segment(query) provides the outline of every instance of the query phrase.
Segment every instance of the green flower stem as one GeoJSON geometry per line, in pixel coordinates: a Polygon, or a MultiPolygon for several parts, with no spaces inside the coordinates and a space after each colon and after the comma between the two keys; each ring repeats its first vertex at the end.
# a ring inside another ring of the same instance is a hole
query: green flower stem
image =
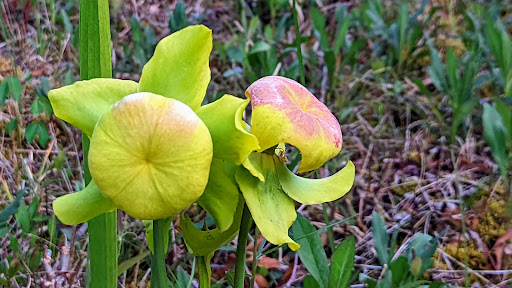
{"type": "Polygon", "coordinates": [[[153,244],[154,254],[152,255],[151,272],[151,287],[155,287],[160,288],[168,287],[168,281],[165,262],[167,247],[166,248],[167,243],[165,240],[165,234],[169,232],[169,226],[165,224],[168,223],[165,219],[158,219],[153,221],[153,244]]]}
{"type": "Polygon", "coordinates": [[[258,256],[257,258],[259,248],[257,244],[258,242],[258,229],[256,226],[254,236],[253,255],[252,269],[251,273],[252,275],[250,283],[250,288],[254,288],[255,286],[255,277],[257,273],[258,256]]]}
{"type": "MultiPolygon", "coordinates": [[[[108,0],[81,0],[80,3],[80,72],[82,81],[94,78],[112,78],[110,38],[110,22],[108,0]]],[[[92,288],[113,288],[117,287],[117,212],[113,211],[99,216],[89,221],[88,226],[89,231],[88,272],[86,280],[86,286],[92,288]]],[[[86,186],[91,180],[88,164],[89,138],[83,134],[82,139],[82,144],[84,156],[84,178],[86,186]]]]}
{"type": "Polygon", "coordinates": [[[250,211],[245,203],[241,221],[236,254],[236,261],[234,281],[234,288],[243,288],[244,286],[245,269],[246,249],[248,235],[252,222],[252,217],[250,211]]]}
{"type": "Polygon", "coordinates": [[[209,261],[208,257],[202,256],[197,256],[198,267],[200,280],[200,288],[209,288],[211,284],[211,276],[209,264],[210,260],[209,261]]]}
{"type": "Polygon", "coordinates": [[[324,219],[326,226],[330,228],[327,229],[327,233],[329,240],[329,242],[332,253],[334,253],[335,249],[334,239],[333,234],[333,229],[334,228],[330,227],[330,223],[329,216],[327,212],[328,204],[326,203],[322,203],[322,204],[324,219]]]}
{"type": "Polygon", "coordinates": [[[296,0],[293,0],[293,6],[292,8],[294,21],[296,40],[296,45],[299,64],[299,70],[301,83],[304,87],[305,85],[305,71],[301,49],[301,39],[299,26],[296,7],[296,0]]]}

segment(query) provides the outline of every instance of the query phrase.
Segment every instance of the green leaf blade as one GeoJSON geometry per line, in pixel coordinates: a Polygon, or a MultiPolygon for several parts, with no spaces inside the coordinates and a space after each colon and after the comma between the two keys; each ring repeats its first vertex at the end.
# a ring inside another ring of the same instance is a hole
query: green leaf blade
{"type": "Polygon", "coordinates": [[[297,220],[292,226],[295,240],[301,245],[301,249],[298,251],[300,259],[311,274],[318,283],[321,288],[327,287],[329,282],[329,275],[328,260],[320,237],[317,230],[315,228],[306,218],[299,214],[297,214],[297,220]]]}
{"type": "Polygon", "coordinates": [[[343,243],[337,248],[332,257],[332,263],[330,269],[329,288],[345,288],[349,282],[353,267],[354,267],[355,253],[355,240],[353,236],[343,241],[343,243]]]}

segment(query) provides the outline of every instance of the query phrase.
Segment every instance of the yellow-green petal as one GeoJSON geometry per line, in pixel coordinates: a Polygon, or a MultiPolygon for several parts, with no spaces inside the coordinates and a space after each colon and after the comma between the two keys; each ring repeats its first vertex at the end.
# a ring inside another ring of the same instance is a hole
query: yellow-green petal
{"type": "Polygon", "coordinates": [[[91,138],[89,161],[91,173],[102,194],[113,202],[116,206],[135,218],[149,220],[164,218],[177,214],[194,202],[202,195],[207,183],[212,157],[212,141],[207,128],[190,107],[176,100],[149,93],[137,93],[125,97],[101,117],[91,138]]]}
{"type": "Polygon", "coordinates": [[[223,161],[219,159],[213,159],[211,164],[209,180],[202,196],[197,200],[197,204],[201,206],[205,210],[215,219],[216,224],[220,231],[226,231],[232,224],[238,203],[239,193],[237,186],[234,184],[226,174],[223,161]]]}
{"type": "Polygon", "coordinates": [[[340,198],[350,191],[354,183],[355,171],[355,166],[350,160],[344,168],[333,175],[322,179],[311,179],[300,177],[294,174],[279,160],[277,156],[274,156],[274,161],[276,164],[277,171],[279,176],[279,180],[284,191],[286,193],[294,200],[304,204],[318,204],[333,201],[340,198]]]}
{"type": "Polygon", "coordinates": [[[242,192],[247,205],[256,224],[264,237],[273,244],[278,245],[287,243],[291,249],[295,251],[299,249],[300,245],[293,241],[288,235],[288,231],[296,218],[295,206],[293,200],[282,191],[281,188],[272,155],[260,153],[265,179],[265,183],[252,175],[248,170],[243,167],[239,168],[236,174],[236,179],[242,192]]]}
{"type": "Polygon", "coordinates": [[[249,157],[244,160],[242,164],[253,176],[258,178],[260,181],[265,182],[265,177],[263,174],[263,166],[262,159],[260,153],[256,152],[254,152],[249,155],[249,157]]]}
{"type": "Polygon", "coordinates": [[[202,231],[194,226],[194,224],[187,215],[181,217],[180,224],[185,242],[190,253],[196,256],[206,256],[223,246],[227,244],[237,236],[243,210],[245,202],[240,194],[234,219],[230,227],[224,231],[222,231],[218,228],[211,230],[202,231]]]}
{"type": "Polygon", "coordinates": [[[74,84],[57,89],[51,90],[48,94],[54,112],[57,117],[69,123],[83,131],[86,135],[91,136],[95,126],[101,115],[107,111],[116,103],[124,97],[130,94],[136,93],[138,85],[136,82],[126,80],[108,79],[97,78],[95,79],[75,82],[74,84]]]}
{"type": "Polygon", "coordinates": [[[250,101],[247,99],[242,99],[229,95],[224,95],[222,98],[210,104],[203,106],[196,111],[197,114],[209,129],[210,133],[212,137],[214,153],[214,158],[226,160],[239,165],[247,158],[252,151],[259,149],[258,141],[255,136],[247,132],[247,125],[242,119],[244,111],[250,101]]]}
{"type": "Polygon", "coordinates": [[[116,208],[114,204],[103,196],[94,181],[91,181],[86,188],[81,191],[63,196],[56,199],[53,203],[53,210],[58,219],[63,223],[67,225],[75,225],[86,222],[91,219],[101,214],[112,211],[116,208]]]}
{"type": "Polygon", "coordinates": [[[342,136],[339,124],[328,108],[304,87],[295,81],[280,76],[270,76],[259,79],[246,90],[246,96],[251,99],[252,107],[251,133],[258,137],[261,152],[282,142],[290,144],[298,148],[303,156],[298,172],[305,172],[319,168],[328,160],[338,154],[342,145],[342,136]]]}
{"type": "Polygon", "coordinates": [[[190,26],[172,34],[159,42],[153,56],[145,66],[144,66],[139,85],[139,91],[144,92],[150,92],[167,97],[176,99],[188,105],[194,110],[200,107],[206,92],[210,77],[209,58],[212,48],[212,31],[203,25],[196,25],[190,26]]]}

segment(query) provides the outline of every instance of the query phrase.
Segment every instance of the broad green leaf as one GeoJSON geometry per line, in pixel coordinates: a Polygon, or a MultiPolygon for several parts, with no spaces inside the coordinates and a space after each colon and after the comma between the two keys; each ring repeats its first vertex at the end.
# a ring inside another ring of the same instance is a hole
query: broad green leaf
{"type": "MultiPolygon", "coordinates": [[[[506,127],[508,132],[509,136],[512,136],[512,111],[510,107],[500,100],[495,100],[494,103],[495,103],[497,112],[499,113],[502,118],[504,126],[506,127]]],[[[512,140],[510,137],[507,139],[507,143],[511,144],[510,143],[512,140]]]]}
{"type": "Polygon", "coordinates": [[[261,41],[259,41],[254,44],[254,45],[250,50],[248,53],[248,55],[257,54],[255,53],[263,52],[267,51],[271,49],[271,47],[268,43],[261,41]]]}
{"type": "Polygon", "coordinates": [[[430,57],[431,61],[431,65],[427,69],[429,75],[433,83],[438,90],[442,92],[448,92],[448,85],[445,77],[444,70],[444,66],[441,61],[438,51],[432,46],[430,48],[431,52],[430,57]]]}
{"type": "Polygon", "coordinates": [[[48,95],[54,111],[55,115],[59,118],[82,130],[86,134],[91,137],[94,128],[101,115],[110,109],[113,105],[126,96],[137,92],[137,83],[132,81],[112,79],[91,79],[93,80],[79,81],[74,84],[57,89],[51,90],[48,95]]]}
{"type": "Polygon", "coordinates": [[[329,288],[345,288],[349,283],[352,272],[354,266],[355,256],[355,240],[353,236],[351,236],[342,242],[342,243],[335,251],[332,257],[332,263],[330,267],[329,288]]]}
{"type": "Polygon", "coordinates": [[[22,201],[18,210],[17,217],[17,219],[18,221],[21,226],[23,232],[25,233],[29,233],[30,231],[31,226],[30,223],[31,221],[26,204],[23,202],[22,201]]]}
{"type": "Polygon", "coordinates": [[[255,136],[247,132],[247,125],[242,119],[244,111],[250,101],[242,99],[229,95],[224,95],[222,98],[210,104],[203,106],[196,111],[197,114],[209,129],[213,143],[214,158],[221,159],[240,165],[249,155],[253,151],[259,149],[258,141],[255,136]]]}
{"type": "Polygon", "coordinates": [[[7,124],[6,131],[8,135],[11,135],[14,130],[18,127],[18,118],[14,118],[7,124]]]}
{"type": "MultiPolygon", "coordinates": [[[[145,233],[147,245],[151,252],[154,252],[154,237],[153,239],[154,233],[153,224],[153,220],[142,220],[143,223],[146,229],[146,233],[145,233]]],[[[165,221],[162,225],[169,227],[173,219],[173,217],[168,217],[164,219],[165,221]]],[[[169,233],[164,233],[166,234],[163,234],[164,239],[164,243],[168,243],[169,241],[169,233]]],[[[164,246],[167,247],[168,250],[168,245],[164,246]]],[[[167,250],[164,252],[167,253],[167,250]]]]}
{"type": "Polygon", "coordinates": [[[300,248],[300,245],[294,242],[288,235],[288,230],[296,218],[295,206],[293,200],[284,193],[281,188],[272,156],[267,154],[261,153],[262,165],[262,170],[265,178],[265,182],[261,182],[258,178],[254,177],[247,169],[240,167],[236,173],[236,179],[242,192],[247,205],[256,224],[265,238],[270,242],[276,245],[287,243],[291,249],[295,251],[300,248]]]}
{"type": "Polygon", "coordinates": [[[20,190],[17,194],[16,198],[8,205],[3,208],[0,212],[0,227],[3,227],[9,219],[9,217],[15,214],[18,210],[20,206],[21,201],[23,201],[23,198],[25,193],[27,189],[25,188],[20,190]]]}
{"type": "Polygon", "coordinates": [[[103,213],[115,210],[116,208],[114,204],[102,195],[97,185],[92,180],[83,191],[65,195],[56,199],[53,203],[53,209],[56,215],[61,222],[67,225],[76,225],[87,221],[103,213]]]}
{"type": "Polygon", "coordinates": [[[316,169],[340,152],[342,143],[342,136],[339,123],[329,109],[304,87],[295,81],[280,76],[270,76],[259,79],[246,90],[246,96],[251,99],[252,107],[251,134],[255,135],[258,139],[260,147],[259,152],[264,151],[280,143],[288,143],[298,148],[302,155],[302,161],[299,168],[299,173],[316,169]]]}
{"type": "Polygon", "coordinates": [[[0,107],[2,107],[5,105],[5,101],[8,97],[9,88],[8,87],[8,82],[5,78],[3,82],[2,80],[0,83],[0,107]]]}
{"type": "Polygon", "coordinates": [[[8,82],[9,92],[13,95],[14,99],[18,102],[20,101],[22,91],[21,90],[21,83],[19,79],[15,76],[10,76],[12,77],[8,77],[6,81],[8,82]]]}
{"type": "Polygon", "coordinates": [[[327,287],[329,280],[329,273],[328,260],[319,234],[315,227],[303,216],[297,213],[297,220],[293,224],[293,236],[296,241],[302,248],[298,251],[299,256],[304,265],[309,272],[315,279],[319,285],[319,287],[327,287]]]}
{"type": "Polygon", "coordinates": [[[48,98],[41,96],[37,95],[36,100],[32,103],[31,108],[31,112],[34,114],[39,114],[44,113],[48,116],[51,116],[52,110],[53,112],[52,107],[48,98]]]}
{"type": "Polygon", "coordinates": [[[42,121],[35,121],[37,122],[33,122],[28,125],[25,131],[25,137],[27,141],[27,142],[32,143],[37,135],[38,141],[40,145],[44,148],[46,147],[48,140],[49,137],[47,128],[46,124],[42,121]]]}
{"type": "Polygon", "coordinates": [[[222,231],[218,228],[211,230],[202,231],[194,226],[194,224],[187,215],[181,217],[180,224],[185,242],[190,253],[196,256],[206,256],[228,243],[235,238],[238,232],[245,202],[240,194],[238,202],[237,209],[230,227],[224,231],[222,231]]]}
{"type": "MultiPolygon", "coordinates": [[[[456,90],[449,93],[453,96],[457,95],[457,93],[456,89],[460,86],[458,74],[458,60],[453,50],[449,49],[446,56],[447,60],[446,68],[447,70],[449,85],[451,90],[456,90]]],[[[461,104],[459,99],[451,99],[456,107],[457,107],[461,104]]]]}
{"type": "Polygon", "coordinates": [[[386,228],[385,224],[380,215],[376,211],[372,211],[372,233],[375,247],[377,254],[378,259],[380,264],[384,265],[388,264],[389,259],[388,248],[389,239],[386,228]]]}
{"type": "Polygon", "coordinates": [[[285,164],[281,162],[277,156],[274,156],[274,160],[276,164],[279,180],[285,193],[293,199],[304,204],[318,204],[333,201],[343,196],[350,191],[354,182],[355,172],[355,166],[350,160],[346,166],[335,174],[323,179],[311,179],[300,177],[289,171],[285,164]]]}
{"type": "Polygon", "coordinates": [[[220,231],[224,231],[228,229],[233,222],[235,214],[238,204],[239,192],[237,187],[226,174],[223,161],[218,159],[213,159],[210,170],[209,180],[202,196],[196,201],[208,214],[212,215],[215,220],[215,222],[220,231]]]}
{"type": "Polygon", "coordinates": [[[329,48],[329,39],[326,31],[325,24],[325,18],[321,11],[320,10],[316,8],[312,8],[310,11],[311,17],[312,22],[316,32],[318,33],[322,51],[323,50],[325,50],[329,48]]]}
{"type": "Polygon", "coordinates": [[[432,258],[435,252],[437,247],[438,239],[426,234],[417,233],[407,248],[405,255],[407,257],[412,270],[412,263],[416,257],[420,257],[421,261],[415,269],[419,267],[419,271],[416,275],[420,276],[429,269],[431,268],[434,263],[432,258]]]}
{"type": "Polygon", "coordinates": [[[202,195],[207,183],[213,152],[212,141],[207,127],[187,105],[179,101],[150,93],[141,92],[125,97],[101,117],[92,136],[89,157],[89,163],[92,176],[104,196],[112,201],[116,206],[135,218],[143,220],[151,220],[165,218],[177,214],[197,200],[202,195]]]}
{"type": "Polygon", "coordinates": [[[389,268],[392,272],[392,286],[395,287],[400,287],[401,282],[406,279],[409,273],[409,265],[408,260],[405,256],[400,256],[394,261],[389,265],[389,268]]]}
{"type": "Polygon", "coordinates": [[[510,136],[505,125],[501,116],[496,109],[497,108],[486,103],[483,110],[483,118],[484,136],[486,141],[489,145],[493,156],[497,162],[500,172],[504,177],[507,173],[509,162],[508,156],[506,150],[506,146],[507,140],[510,136]]]}
{"type": "Polygon", "coordinates": [[[141,92],[150,92],[167,97],[176,99],[188,105],[194,110],[199,108],[205,95],[210,78],[209,59],[212,48],[212,31],[203,25],[194,25],[180,30],[161,40],[157,46],[153,56],[144,67],[141,77],[139,87],[141,92]]]}
{"type": "Polygon", "coordinates": [[[320,287],[318,283],[312,275],[307,275],[304,279],[304,288],[318,288],[320,287]]]}

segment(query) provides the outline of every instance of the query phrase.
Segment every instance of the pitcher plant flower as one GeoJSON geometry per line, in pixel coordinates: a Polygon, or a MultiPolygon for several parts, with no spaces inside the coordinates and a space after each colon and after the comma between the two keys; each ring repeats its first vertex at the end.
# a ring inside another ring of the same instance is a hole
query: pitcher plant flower
{"type": "Polygon", "coordinates": [[[90,139],[89,165],[92,177],[91,183],[82,191],[60,197],[53,202],[55,214],[65,224],[73,225],[84,222],[113,209],[121,209],[136,219],[149,220],[166,218],[176,214],[196,202],[214,217],[220,230],[227,230],[232,224],[239,201],[239,190],[221,168],[224,162],[239,165],[255,150],[260,148],[256,137],[248,132],[241,116],[250,100],[227,95],[209,105],[201,106],[210,80],[209,56],[212,48],[212,31],[201,25],[187,27],[161,40],[157,46],[154,55],[144,67],[139,84],[133,81],[110,79],[96,79],[76,82],[75,84],[50,91],[49,97],[56,116],[83,131],[90,139]]]}
{"type": "Polygon", "coordinates": [[[352,188],[356,169],[351,161],[341,170],[329,177],[322,179],[310,179],[299,177],[287,169],[283,155],[285,143],[295,146],[300,152],[302,157],[298,172],[305,172],[317,169],[340,152],[342,144],[342,135],[339,123],[329,109],[304,87],[295,81],[280,76],[270,76],[259,79],[250,86],[245,93],[252,105],[252,115],[250,132],[258,139],[260,147],[246,159],[236,173],[236,180],[244,197],[255,223],[268,241],[274,244],[282,244],[287,243],[293,251],[301,247],[288,236],[288,230],[296,218],[295,205],[293,200],[306,204],[318,204],[335,200],[346,194],[352,188]]]}

